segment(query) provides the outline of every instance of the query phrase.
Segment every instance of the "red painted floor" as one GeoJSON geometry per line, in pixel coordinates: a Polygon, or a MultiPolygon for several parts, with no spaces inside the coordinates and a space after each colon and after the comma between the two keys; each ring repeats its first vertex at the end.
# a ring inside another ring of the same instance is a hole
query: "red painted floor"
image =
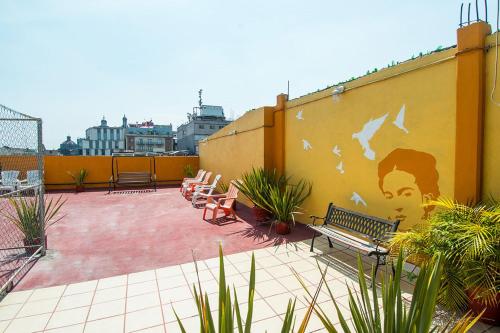
{"type": "MultiPolygon", "coordinates": [[[[286,236],[278,236],[266,226],[256,227],[249,208],[237,204],[238,221],[226,220],[219,225],[203,221],[202,217],[203,209],[196,209],[191,206],[191,202],[183,198],[177,188],[163,188],[156,192],[130,193],[115,192],[109,195],[105,192],[86,192],[77,194],[69,193],[62,194],[68,200],[61,212],[67,215],[62,221],[48,230],[48,254],[37,262],[16,287],[18,290],[72,283],[146,270],[192,261],[192,251],[199,260],[218,256],[218,243],[222,242],[225,254],[229,254],[310,238],[310,234],[303,225],[297,225],[291,234],[286,236]]],[[[50,198],[61,194],[49,194],[50,198]]]]}

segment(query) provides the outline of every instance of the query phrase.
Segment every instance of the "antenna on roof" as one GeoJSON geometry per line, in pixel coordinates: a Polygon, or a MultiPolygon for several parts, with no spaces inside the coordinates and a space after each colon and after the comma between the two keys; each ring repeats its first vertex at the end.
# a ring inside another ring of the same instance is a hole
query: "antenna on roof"
{"type": "Polygon", "coordinates": [[[203,103],[202,99],[202,95],[203,89],[201,89],[198,91],[199,99],[199,107],[201,108],[203,103]]]}
{"type": "Polygon", "coordinates": [[[290,97],[290,82],[288,79],[287,84],[287,99],[291,98],[290,97]]]}

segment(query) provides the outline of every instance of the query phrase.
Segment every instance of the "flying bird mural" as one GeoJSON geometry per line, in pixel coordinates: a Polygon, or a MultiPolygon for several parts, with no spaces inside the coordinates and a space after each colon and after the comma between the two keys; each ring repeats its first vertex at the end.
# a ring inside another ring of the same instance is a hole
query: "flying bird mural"
{"type": "Polygon", "coordinates": [[[298,120],[304,120],[303,115],[303,111],[301,110],[297,112],[296,117],[298,120]]]}
{"type": "Polygon", "coordinates": [[[403,105],[400,110],[396,118],[393,122],[394,125],[403,131],[408,134],[409,132],[407,128],[406,128],[404,124],[405,118],[405,105],[403,105]]]}
{"type": "Polygon", "coordinates": [[[352,196],[350,200],[354,201],[356,205],[360,204],[360,203],[364,205],[366,208],[367,204],[363,199],[357,192],[353,192],[352,196]]]}
{"type": "Polygon", "coordinates": [[[341,157],[341,151],[339,147],[338,148],[338,144],[337,146],[336,144],[332,150],[333,154],[337,155],[337,156],[341,157]]]}
{"type": "Polygon", "coordinates": [[[312,145],[306,140],[304,139],[302,140],[303,144],[303,149],[306,151],[310,150],[311,148],[312,150],[312,145]]]}
{"type": "Polygon", "coordinates": [[[367,159],[371,160],[375,160],[375,151],[372,150],[370,146],[370,141],[385,121],[388,116],[388,112],[385,115],[376,119],[371,119],[366,123],[364,125],[361,131],[356,133],[352,134],[352,138],[358,140],[361,146],[364,151],[364,155],[367,159]]]}
{"type": "Polygon", "coordinates": [[[336,167],[336,168],[339,172],[340,174],[344,174],[343,162],[341,160],[340,162],[336,167]]]}

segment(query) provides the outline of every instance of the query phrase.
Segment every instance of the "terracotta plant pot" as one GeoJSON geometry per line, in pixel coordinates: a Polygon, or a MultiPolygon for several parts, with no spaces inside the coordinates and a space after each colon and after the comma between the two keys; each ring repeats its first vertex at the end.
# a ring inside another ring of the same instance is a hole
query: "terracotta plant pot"
{"type": "MultiPolygon", "coordinates": [[[[39,248],[35,247],[38,246],[42,245],[41,238],[39,237],[37,238],[36,238],[31,241],[29,241],[26,239],[23,240],[24,246],[26,246],[25,251],[26,254],[30,256],[34,254],[37,250],[39,248]],[[28,246],[36,246],[34,247],[26,247],[28,246]]],[[[47,237],[45,234],[45,245],[47,249],[47,237]]]]}
{"type": "Polygon", "coordinates": [[[76,185],[75,190],[76,193],[83,192],[85,191],[85,187],[82,185],[76,185]]]}
{"type": "Polygon", "coordinates": [[[481,321],[489,325],[500,326],[500,293],[497,293],[496,298],[497,302],[497,306],[492,306],[486,305],[475,299],[474,298],[475,293],[471,292],[468,292],[469,302],[469,308],[476,314],[480,314],[485,308],[485,311],[480,320],[481,321]]]}
{"type": "Polygon", "coordinates": [[[289,223],[283,222],[276,222],[276,233],[282,235],[284,235],[289,234],[291,230],[290,225],[289,223]]]}
{"type": "Polygon", "coordinates": [[[256,221],[256,222],[261,223],[266,222],[270,220],[272,216],[268,211],[260,207],[256,206],[255,205],[252,209],[253,214],[256,221]]]}

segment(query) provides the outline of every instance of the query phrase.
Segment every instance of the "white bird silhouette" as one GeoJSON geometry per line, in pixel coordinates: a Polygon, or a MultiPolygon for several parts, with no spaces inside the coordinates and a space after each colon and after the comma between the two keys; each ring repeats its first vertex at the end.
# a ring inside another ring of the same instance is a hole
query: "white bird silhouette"
{"type": "Polygon", "coordinates": [[[353,139],[357,139],[364,151],[364,156],[371,160],[375,160],[375,152],[371,149],[370,145],[370,141],[385,121],[389,113],[386,113],[385,115],[376,119],[371,119],[366,123],[364,125],[361,131],[353,134],[352,137],[353,139]]]}
{"type": "Polygon", "coordinates": [[[408,134],[409,133],[408,129],[404,126],[405,116],[405,105],[403,104],[396,118],[393,122],[394,125],[403,131],[408,134]]]}
{"type": "Polygon", "coordinates": [[[303,147],[305,151],[312,149],[312,148],[311,144],[306,140],[305,139],[301,140],[303,141],[303,147]]]}
{"type": "Polygon", "coordinates": [[[341,160],[340,162],[336,167],[336,168],[339,172],[340,174],[344,174],[343,163],[341,160]]]}
{"type": "Polygon", "coordinates": [[[297,112],[296,117],[298,120],[304,120],[303,115],[303,111],[301,110],[297,112]]]}
{"type": "Polygon", "coordinates": [[[365,206],[367,206],[366,202],[363,199],[357,192],[353,192],[352,196],[350,200],[354,201],[357,206],[360,203],[364,205],[365,206]]]}
{"type": "Polygon", "coordinates": [[[338,148],[338,144],[337,146],[336,144],[332,150],[333,154],[337,155],[337,156],[341,157],[341,151],[339,147],[338,148]]]}

